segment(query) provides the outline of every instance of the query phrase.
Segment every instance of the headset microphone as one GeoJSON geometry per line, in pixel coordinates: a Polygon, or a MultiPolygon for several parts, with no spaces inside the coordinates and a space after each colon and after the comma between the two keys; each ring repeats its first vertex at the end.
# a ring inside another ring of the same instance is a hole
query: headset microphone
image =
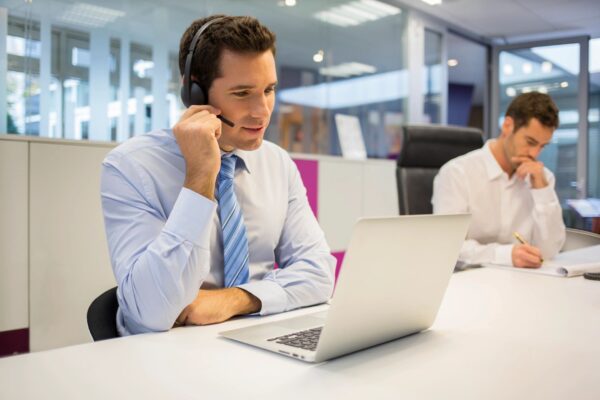
{"type": "Polygon", "coordinates": [[[230,127],[234,127],[235,125],[234,123],[223,116],[222,115],[218,115],[217,118],[218,118],[224,123],[230,126],[230,127]]]}
{"type": "MultiPolygon", "coordinates": [[[[198,82],[193,80],[191,76],[191,64],[193,59],[193,55],[197,44],[203,32],[212,24],[224,18],[220,17],[209,21],[203,25],[201,27],[194,36],[189,47],[186,59],[183,80],[183,84],[181,90],[181,98],[183,103],[186,107],[190,107],[192,105],[203,105],[208,104],[208,93],[198,82]]],[[[221,115],[216,116],[226,124],[232,127],[236,126],[233,122],[221,115]]]]}

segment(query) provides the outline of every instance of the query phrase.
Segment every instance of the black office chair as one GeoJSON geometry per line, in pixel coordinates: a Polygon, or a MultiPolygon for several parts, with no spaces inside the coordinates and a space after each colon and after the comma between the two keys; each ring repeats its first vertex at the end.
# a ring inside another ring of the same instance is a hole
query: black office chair
{"type": "Polygon", "coordinates": [[[119,335],[117,330],[116,317],[118,308],[117,291],[117,286],[106,291],[96,298],[90,305],[87,312],[87,320],[89,331],[94,341],[104,340],[118,337],[119,335]]]}
{"type": "Polygon", "coordinates": [[[434,178],[441,166],[450,160],[471,151],[482,147],[483,143],[482,131],[475,128],[438,125],[409,125],[403,127],[402,148],[397,160],[396,173],[400,214],[431,214],[433,210],[431,202],[434,178]]]}

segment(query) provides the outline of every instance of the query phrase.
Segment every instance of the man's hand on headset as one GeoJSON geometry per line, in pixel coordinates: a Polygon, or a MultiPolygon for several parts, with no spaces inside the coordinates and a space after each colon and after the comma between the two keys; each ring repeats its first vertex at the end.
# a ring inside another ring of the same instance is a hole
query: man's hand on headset
{"type": "Polygon", "coordinates": [[[212,200],[214,199],[214,192],[215,184],[220,167],[220,151],[218,141],[221,134],[221,122],[217,117],[221,111],[214,107],[207,105],[191,105],[182,115],[180,119],[173,128],[173,132],[186,163],[186,172],[184,186],[212,200]]]}

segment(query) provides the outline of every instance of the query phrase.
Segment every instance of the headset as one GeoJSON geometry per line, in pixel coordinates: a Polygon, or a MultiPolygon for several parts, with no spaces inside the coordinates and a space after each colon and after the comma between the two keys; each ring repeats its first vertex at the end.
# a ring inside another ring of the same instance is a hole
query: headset
{"type": "MultiPolygon", "coordinates": [[[[214,23],[225,18],[222,17],[218,17],[207,22],[199,28],[192,40],[186,57],[182,88],[181,89],[181,98],[183,103],[186,107],[190,107],[192,105],[201,105],[208,104],[208,93],[198,82],[192,79],[191,74],[191,66],[196,46],[200,39],[203,32],[214,23]]],[[[234,127],[234,123],[221,115],[216,116],[229,126],[234,127]]]]}

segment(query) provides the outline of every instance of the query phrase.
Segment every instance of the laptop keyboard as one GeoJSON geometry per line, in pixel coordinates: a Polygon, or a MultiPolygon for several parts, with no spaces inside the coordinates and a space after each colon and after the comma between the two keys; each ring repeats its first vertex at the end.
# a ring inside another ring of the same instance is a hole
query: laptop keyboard
{"type": "Polygon", "coordinates": [[[322,327],[319,327],[301,331],[286,335],[268,339],[268,341],[275,341],[276,343],[283,344],[294,347],[300,348],[311,351],[315,351],[322,329],[322,327]]]}

